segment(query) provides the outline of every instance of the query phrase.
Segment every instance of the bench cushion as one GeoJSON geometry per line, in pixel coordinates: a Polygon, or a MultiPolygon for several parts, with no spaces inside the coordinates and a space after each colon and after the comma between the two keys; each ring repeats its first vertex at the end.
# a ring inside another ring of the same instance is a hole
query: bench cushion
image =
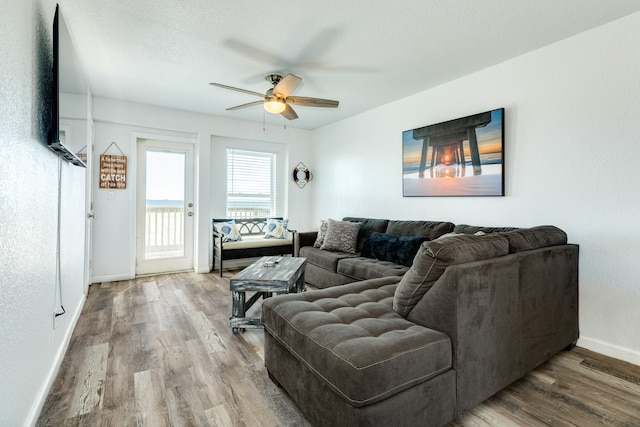
{"type": "MultiPolygon", "coordinates": [[[[244,237],[242,241],[230,241],[224,243],[224,249],[225,251],[237,249],[243,249],[264,247],[292,245],[293,243],[292,239],[265,239],[263,235],[252,235],[244,237]]],[[[220,245],[219,240],[216,240],[216,246],[219,247],[220,245]]]]}
{"type": "Polygon", "coordinates": [[[262,316],[265,329],[302,363],[352,405],[358,407],[368,405],[385,399],[450,369],[452,357],[451,344],[447,335],[409,322],[392,310],[393,297],[399,277],[385,277],[299,294],[284,295],[266,299],[263,303],[262,316]]]}

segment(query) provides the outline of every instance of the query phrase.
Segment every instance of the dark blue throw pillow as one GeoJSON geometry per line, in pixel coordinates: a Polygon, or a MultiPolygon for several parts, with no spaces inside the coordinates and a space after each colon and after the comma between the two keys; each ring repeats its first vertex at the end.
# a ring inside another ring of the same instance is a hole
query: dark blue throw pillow
{"type": "Polygon", "coordinates": [[[371,258],[393,262],[402,265],[410,267],[416,254],[422,243],[428,239],[423,237],[407,236],[402,236],[376,232],[369,232],[365,241],[361,252],[361,256],[371,258]]]}

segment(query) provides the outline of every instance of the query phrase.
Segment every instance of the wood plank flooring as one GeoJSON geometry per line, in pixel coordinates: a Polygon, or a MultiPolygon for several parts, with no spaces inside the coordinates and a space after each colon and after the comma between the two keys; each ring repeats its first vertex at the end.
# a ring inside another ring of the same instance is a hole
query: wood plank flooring
{"type": "MultiPolygon", "coordinates": [[[[310,426],[286,393],[268,380],[263,359],[263,333],[261,329],[248,330],[243,334],[233,335],[227,323],[232,309],[229,282],[232,273],[226,272],[224,279],[215,274],[179,273],[91,285],[84,308],[57,377],[38,420],[39,426],[310,426]]],[[[577,348],[569,352],[563,352],[525,377],[450,423],[448,427],[471,426],[640,426],[640,367],[577,348]]],[[[259,304],[249,314],[259,317],[259,304]]]]}

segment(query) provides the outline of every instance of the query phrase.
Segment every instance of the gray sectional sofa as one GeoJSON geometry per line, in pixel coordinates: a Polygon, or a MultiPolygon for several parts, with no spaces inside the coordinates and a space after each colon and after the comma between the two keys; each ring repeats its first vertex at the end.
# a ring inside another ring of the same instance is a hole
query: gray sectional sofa
{"type": "Polygon", "coordinates": [[[378,233],[387,235],[420,238],[424,240],[432,240],[454,231],[454,224],[450,222],[431,221],[395,220],[350,217],[346,217],[341,220],[360,224],[357,236],[355,252],[336,251],[323,250],[317,240],[318,231],[299,233],[299,256],[307,258],[307,265],[305,273],[306,282],[317,288],[324,288],[349,283],[360,280],[392,276],[401,276],[408,271],[413,257],[406,266],[395,261],[392,253],[385,259],[374,258],[362,253],[369,233],[378,233]]]}
{"type": "MultiPolygon", "coordinates": [[[[359,233],[356,253],[345,254],[301,245],[300,255],[307,257],[308,279],[318,290],[269,298],[263,302],[262,318],[265,329],[265,363],[270,377],[287,391],[315,426],[436,426],[445,424],[523,376],[561,350],[574,345],[578,338],[578,245],[567,243],[567,234],[554,226],[544,226],[525,229],[476,227],[429,221],[394,221],[360,218],[346,218],[360,224],[366,234],[359,233]],[[361,250],[366,249],[368,232],[408,236],[413,228],[415,235],[428,239],[421,242],[410,267],[386,260],[363,259],[361,250]]],[[[301,233],[301,244],[312,238],[301,233]]]]}

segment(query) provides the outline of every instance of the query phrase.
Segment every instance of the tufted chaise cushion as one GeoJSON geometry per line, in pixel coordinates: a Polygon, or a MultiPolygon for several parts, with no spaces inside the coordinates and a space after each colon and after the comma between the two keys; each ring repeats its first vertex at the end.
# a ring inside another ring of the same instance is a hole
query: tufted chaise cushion
{"type": "Polygon", "coordinates": [[[452,355],[450,338],[443,333],[417,325],[406,320],[392,309],[393,296],[400,277],[385,277],[299,294],[284,295],[266,299],[263,304],[262,318],[265,329],[293,355],[353,406],[360,407],[377,402],[427,380],[450,369],[452,355]]]}

